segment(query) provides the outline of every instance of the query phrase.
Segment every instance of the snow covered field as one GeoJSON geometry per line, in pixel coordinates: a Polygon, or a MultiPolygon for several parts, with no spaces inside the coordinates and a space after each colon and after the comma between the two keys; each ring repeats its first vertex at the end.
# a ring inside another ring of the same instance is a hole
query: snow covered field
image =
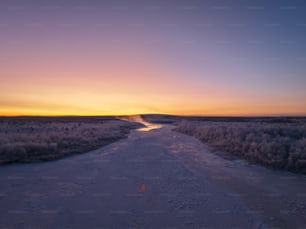
{"type": "Polygon", "coordinates": [[[90,150],[96,149],[104,145],[115,141],[122,138],[126,137],[130,130],[140,126],[135,123],[120,120],[113,118],[78,118],[4,118],[0,119],[0,163],[19,162],[30,162],[48,160],[60,158],[67,155],[86,152],[90,150]]]}
{"type": "Polygon", "coordinates": [[[302,228],[306,225],[305,179],[304,175],[272,170],[237,160],[227,160],[209,151],[208,147],[200,141],[190,136],[171,131],[171,125],[149,131],[132,131],[129,137],[91,152],[50,162],[30,164],[17,164],[0,167],[1,190],[0,195],[0,228],[7,228],[302,228]]]}
{"type": "Polygon", "coordinates": [[[248,160],[254,162],[278,169],[284,169],[296,172],[306,173],[306,121],[302,119],[300,120],[288,122],[274,122],[272,118],[269,122],[259,121],[260,122],[248,121],[243,122],[223,121],[182,121],[175,130],[195,137],[215,148],[232,154],[248,160]]]}

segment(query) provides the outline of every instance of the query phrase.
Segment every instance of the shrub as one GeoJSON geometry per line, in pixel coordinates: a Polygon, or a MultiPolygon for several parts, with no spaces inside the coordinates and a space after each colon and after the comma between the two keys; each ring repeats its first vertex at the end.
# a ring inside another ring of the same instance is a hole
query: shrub
{"type": "Polygon", "coordinates": [[[268,166],[279,169],[285,169],[296,172],[306,172],[306,127],[305,123],[287,123],[271,122],[267,123],[255,122],[220,122],[198,121],[182,121],[175,130],[195,137],[210,145],[219,149],[241,157],[253,162],[259,163],[268,166]]]}
{"type": "Polygon", "coordinates": [[[106,144],[122,138],[126,137],[130,130],[130,129],[139,127],[137,124],[121,120],[112,119],[103,121],[95,120],[89,118],[81,122],[78,120],[61,121],[50,118],[45,118],[42,120],[29,120],[25,119],[15,120],[0,120],[0,163],[19,162],[30,162],[35,161],[48,160],[62,157],[69,154],[84,152],[95,149],[106,144]]]}

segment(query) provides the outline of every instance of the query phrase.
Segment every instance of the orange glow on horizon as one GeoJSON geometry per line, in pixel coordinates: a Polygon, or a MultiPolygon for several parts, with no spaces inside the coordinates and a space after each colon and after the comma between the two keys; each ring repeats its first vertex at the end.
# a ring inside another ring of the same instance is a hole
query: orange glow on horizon
{"type": "Polygon", "coordinates": [[[245,109],[241,109],[225,110],[221,108],[205,109],[190,109],[185,111],[174,108],[170,109],[165,107],[163,112],[161,111],[157,112],[156,110],[144,109],[127,109],[126,111],[122,109],[115,110],[108,112],[94,112],[90,110],[82,109],[83,110],[63,109],[64,108],[51,110],[40,108],[6,108],[0,107],[0,116],[114,116],[127,115],[150,114],[167,114],[171,115],[194,116],[276,116],[280,115],[305,116],[306,113],[302,112],[283,112],[283,110],[279,110],[267,109],[266,112],[258,112],[255,108],[247,110],[245,109]]]}
{"type": "Polygon", "coordinates": [[[129,56],[130,52],[112,55],[100,62],[98,55],[95,60],[83,58],[80,54],[73,57],[51,52],[46,54],[41,61],[35,56],[13,56],[1,64],[0,74],[10,76],[3,79],[0,85],[0,115],[5,116],[35,115],[50,116],[73,115],[83,116],[112,115],[152,114],[195,115],[235,116],[244,115],[248,116],[259,115],[306,115],[306,105],[301,102],[304,95],[298,95],[270,96],[257,94],[252,91],[242,88],[236,88],[225,83],[221,84],[212,80],[214,74],[208,70],[202,73],[199,82],[190,80],[184,72],[180,72],[175,69],[169,68],[148,54],[135,55],[134,57],[129,56]]]}
{"type": "Polygon", "coordinates": [[[1,3],[0,82],[0,116],[40,115],[45,116],[67,116],[71,115],[84,116],[112,115],[156,114],[223,116],[299,115],[306,115],[306,74],[303,32],[300,26],[296,26],[296,18],[304,16],[303,7],[297,7],[294,14],[286,14],[267,4],[269,10],[251,16],[234,2],[229,13],[213,11],[206,13],[207,8],[206,3],[196,4],[195,10],[186,10],[182,7],[177,7],[175,1],[159,1],[157,9],[148,9],[146,2],[128,3],[130,1],[121,1],[127,10],[115,9],[112,1],[98,2],[89,7],[79,7],[79,1],[68,3],[59,3],[56,10],[49,10],[44,1],[27,1],[15,0],[23,11],[13,9],[9,0],[1,3]],[[269,23],[269,15],[276,19],[286,20],[286,26],[281,26],[269,32],[264,24],[269,23]],[[230,28],[241,19],[247,26],[235,26],[230,28]],[[284,35],[281,40],[292,40],[297,42],[280,42],[279,34],[284,35]],[[256,40],[264,42],[249,42],[256,40]],[[255,18],[259,23],[254,23],[255,18]]]}

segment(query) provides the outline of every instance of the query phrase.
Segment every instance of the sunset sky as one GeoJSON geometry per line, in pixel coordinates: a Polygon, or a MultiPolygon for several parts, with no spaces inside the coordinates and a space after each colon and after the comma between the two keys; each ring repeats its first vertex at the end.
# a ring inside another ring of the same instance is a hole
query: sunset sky
{"type": "Polygon", "coordinates": [[[131,0],[86,0],[49,1],[45,0],[1,0],[0,5],[0,115],[110,115],[148,113],[161,113],[187,115],[306,115],[306,2],[302,0],[184,0],[165,0],[161,1],[131,0]]]}

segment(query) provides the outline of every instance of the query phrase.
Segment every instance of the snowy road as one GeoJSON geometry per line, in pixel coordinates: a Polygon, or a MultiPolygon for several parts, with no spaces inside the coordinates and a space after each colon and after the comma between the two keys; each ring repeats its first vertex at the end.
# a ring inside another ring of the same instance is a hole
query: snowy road
{"type": "Polygon", "coordinates": [[[206,146],[196,139],[171,131],[170,125],[162,128],[153,130],[147,132],[133,131],[128,138],[89,153],[47,163],[5,166],[0,168],[1,187],[0,192],[0,228],[272,228],[306,228],[306,176],[286,172],[274,171],[240,161],[224,159],[210,152],[206,146]]]}

